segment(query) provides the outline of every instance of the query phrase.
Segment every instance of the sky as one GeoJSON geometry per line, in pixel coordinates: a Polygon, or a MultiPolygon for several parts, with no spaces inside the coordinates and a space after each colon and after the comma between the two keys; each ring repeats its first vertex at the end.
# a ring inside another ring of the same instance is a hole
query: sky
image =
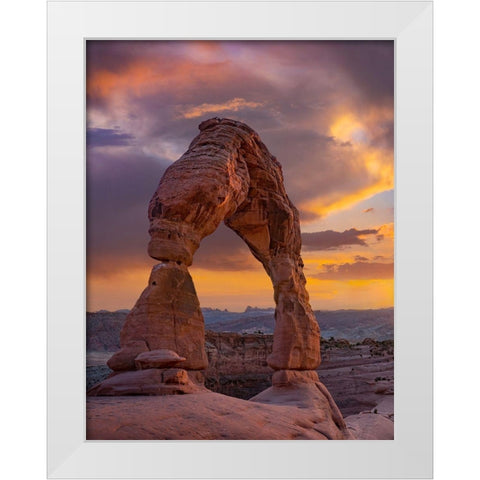
{"type": "MultiPolygon", "coordinates": [[[[392,41],[87,41],[87,118],[87,310],[131,308],[147,284],[150,271],[156,261],[148,256],[148,204],[166,168],[185,152],[203,120],[214,117],[232,118],[246,123],[255,130],[270,151],[282,165],[287,193],[300,212],[304,266],[311,306],[317,310],[393,307],[394,270],[394,50],[392,41]]],[[[272,284],[263,268],[236,234],[223,225],[203,241],[189,268],[202,306],[242,312],[247,306],[274,307],[272,284]]]]}

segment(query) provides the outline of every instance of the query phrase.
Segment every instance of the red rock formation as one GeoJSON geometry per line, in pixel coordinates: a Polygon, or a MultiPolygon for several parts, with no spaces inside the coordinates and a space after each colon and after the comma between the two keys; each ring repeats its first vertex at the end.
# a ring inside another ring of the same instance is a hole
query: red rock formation
{"type": "Polygon", "coordinates": [[[181,357],[185,357],[180,366],[188,370],[201,370],[207,367],[207,358],[204,349],[204,321],[192,279],[185,265],[174,262],[164,262],[153,267],[148,284],[126,319],[120,335],[121,350],[112,356],[107,363],[111,369],[117,371],[148,368],[139,361],[146,352],[160,350],[169,350],[181,357]]]}
{"type": "MultiPolygon", "coordinates": [[[[200,124],[200,134],[193,140],[186,153],[166,170],[149,205],[150,232],[149,255],[162,262],[153,268],[148,285],[125,321],[120,338],[121,349],[108,362],[109,367],[118,372],[161,367],[159,363],[141,360],[158,358],[159,350],[169,350],[184,358],[181,367],[189,371],[206,369],[207,361],[204,346],[204,322],[192,280],[187,270],[202,239],[215,231],[221,221],[236,232],[247,244],[254,256],[261,262],[272,281],[276,305],[273,350],[267,360],[270,367],[283,372],[280,378],[315,382],[307,375],[288,374],[288,370],[314,370],[320,363],[319,328],[310,306],[300,253],[301,241],[298,212],[287,196],[280,164],[261,141],[257,133],[245,124],[227,119],[211,119],[200,124]]],[[[116,376],[110,381],[115,385],[108,391],[121,391],[121,377],[116,376]]],[[[136,376],[129,375],[126,379],[130,393],[136,376]]],[[[156,375],[155,380],[165,382],[162,376],[156,375]]],[[[142,394],[142,386],[136,393],[142,394]]]]}
{"type": "Polygon", "coordinates": [[[300,255],[301,243],[298,212],[287,196],[280,164],[261,141],[257,133],[245,124],[227,119],[211,119],[200,124],[201,133],[193,140],[186,153],[167,169],[149,205],[150,230],[151,240],[148,249],[150,256],[161,261],[173,261],[190,266],[202,239],[213,232],[222,220],[246,242],[254,256],[262,263],[273,284],[276,305],[274,343],[268,362],[273,369],[312,370],[320,364],[319,329],[308,301],[302,260],[300,255]]]}
{"type": "Polygon", "coordinates": [[[299,392],[295,392],[296,400],[292,396],[291,390],[280,393],[281,402],[276,399],[272,403],[251,402],[210,392],[201,392],[174,397],[169,395],[157,396],[126,396],[118,397],[113,401],[107,397],[89,397],[86,403],[86,440],[93,440],[343,440],[355,439],[348,429],[341,424],[337,425],[326,398],[321,396],[316,396],[317,388],[314,384],[303,387],[299,392]]]}

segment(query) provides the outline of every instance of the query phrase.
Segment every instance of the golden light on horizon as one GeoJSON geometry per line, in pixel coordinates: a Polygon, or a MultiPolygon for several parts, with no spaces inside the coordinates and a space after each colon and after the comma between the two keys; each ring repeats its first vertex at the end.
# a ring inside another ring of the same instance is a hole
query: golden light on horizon
{"type": "Polygon", "coordinates": [[[382,178],[370,185],[360,189],[352,193],[344,194],[340,192],[320,197],[314,200],[301,204],[302,209],[316,214],[321,217],[325,217],[330,214],[340,212],[338,211],[349,209],[360,202],[386,190],[389,190],[393,188],[393,177],[391,178],[382,178]]]}
{"type": "Polygon", "coordinates": [[[366,309],[385,308],[392,307],[394,303],[394,279],[349,280],[345,281],[327,280],[322,280],[315,278],[307,277],[307,289],[310,295],[310,302],[314,310],[323,309],[327,310],[340,309],[366,309]]]}

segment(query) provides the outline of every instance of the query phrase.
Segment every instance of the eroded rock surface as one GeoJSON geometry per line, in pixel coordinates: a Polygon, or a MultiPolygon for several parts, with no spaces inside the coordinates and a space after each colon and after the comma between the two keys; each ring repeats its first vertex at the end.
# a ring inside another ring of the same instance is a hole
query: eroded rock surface
{"type": "Polygon", "coordinates": [[[99,384],[89,390],[89,396],[118,396],[143,395],[147,396],[154,395],[173,395],[191,393],[199,393],[208,391],[203,385],[196,382],[195,378],[191,378],[186,370],[180,369],[156,369],[139,370],[115,373],[99,384]]]}
{"type": "Polygon", "coordinates": [[[193,140],[186,153],[167,169],[149,205],[150,232],[151,238],[148,248],[149,255],[158,260],[190,265],[202,239],[215,231],[222,220],[245,241],[253,254],[263,265],[273,284],[276,306],[273,350],[267,361],[274,370],[292,369],[301,370],[313,370],[320,364],[319,329],[310,306],[300,253],[301,243],[298,211],[288,198],[284,186],[281,165],[261,141],[257,133],[245,124],[227,119],[211,119],[200,124],[200,134],[193,140]]]}
{"type": "Polygon", "coordinates": [[[188,395],[172,396],[123,396],[113,399],[106,397],[88,397],[86,408],[86,440],[282,440],[319,440],[354,439],[352,433],[344,427],[339,428],[333,419],[326,400],[307,388],[303,393],[291,391],[286,404],[279,402],[264,403],[247,401],[210,392],[199,392],[188,395]],[[304,408],[305,404],[314,405],[314,408],[304,408]]]}

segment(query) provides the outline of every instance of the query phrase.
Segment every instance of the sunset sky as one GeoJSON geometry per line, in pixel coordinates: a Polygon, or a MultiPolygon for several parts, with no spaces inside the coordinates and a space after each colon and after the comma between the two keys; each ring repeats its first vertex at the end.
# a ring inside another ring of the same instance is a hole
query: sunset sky
{"type": "MultiPolygon", "coordinates": [[[[287,193],[300,212],[303,245],[302,252],[311,304],[314,309],[373,308],[393,306],[394,172],[394,50],[392,41],[293,41],[289,42],[251,41],[87,41],[87,310],[131,308],[147,283],[151,267],[157,262],[147,256],[148,230],[147,206],[165,169],[182,155],[198,132],[198,124],[211,117],[228,117],[244,122],[256,130],[270,151],[282,164],[287,193]]],[[[190,269],[202,307],[210,307],[241,311],[247,306],[274,307],[272,285],[263,268],[236,234],[222,225],[215,233],[203,240],[190,269]]]]}

